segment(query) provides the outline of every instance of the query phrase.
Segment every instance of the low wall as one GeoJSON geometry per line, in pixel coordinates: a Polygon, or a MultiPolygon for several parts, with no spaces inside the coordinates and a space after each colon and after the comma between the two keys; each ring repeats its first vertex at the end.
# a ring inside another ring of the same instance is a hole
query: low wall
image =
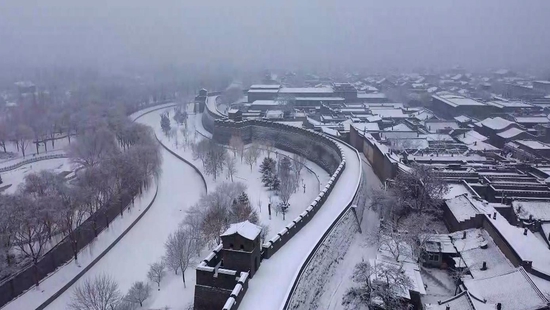
{"type": "Polygon", "coordinates": [[[62,158],[66,158],[68,156],[65,154],[55,154],[51,155],[41,156],[36,156],[22,161],[7,167],[0,168],[0,172],[5,172],[13,170],[25,165],[40,161],[47,160],[62,158]]]}

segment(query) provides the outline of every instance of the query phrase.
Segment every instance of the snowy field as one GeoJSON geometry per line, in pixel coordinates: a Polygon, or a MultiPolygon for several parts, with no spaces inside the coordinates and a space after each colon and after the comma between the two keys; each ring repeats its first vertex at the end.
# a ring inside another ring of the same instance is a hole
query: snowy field
{"type": "Polygon", "coordinates": [[[57,159],[52,159],[48,160],[40,161],[22,166],[16,169],[6,172],[0,174],[2,178],[3,182],[0,186],[1,187],[12,184],[11,186],[3,191],[3,193],[14,193],[19,185],[23,183],[25,176],[29,175],[29,174],[38,172],[42,170],[48,170],[58,174],[64,172],[72,172],[73,170],[70,163],[68,158],[59,158],[57,159]]]}

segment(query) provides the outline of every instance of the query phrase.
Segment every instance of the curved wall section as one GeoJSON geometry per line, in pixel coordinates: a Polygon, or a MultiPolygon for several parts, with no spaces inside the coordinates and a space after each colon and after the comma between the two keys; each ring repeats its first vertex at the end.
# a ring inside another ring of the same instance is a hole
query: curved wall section
{"type": "Polygon", "coordinates": [[[284,150],[292,153],[299,154],[314,162],[331,174],[335,172],[342,160],[342,156],[341,151],[333,141],[323,135],[307,130],[287,125],[267,121],[251,120],[236,122],[225,120],[216,120],[214,126],[213,137],[218,143],[227,144],[233,135],[240,136],[245,143],[250,143],[254,141],[261,141],[265,140],[273,142],[276,148],[284,150]]]}

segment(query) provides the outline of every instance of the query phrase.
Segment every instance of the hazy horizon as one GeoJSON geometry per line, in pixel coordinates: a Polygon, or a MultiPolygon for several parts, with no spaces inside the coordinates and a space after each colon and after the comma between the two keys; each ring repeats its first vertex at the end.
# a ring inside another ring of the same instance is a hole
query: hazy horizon
{"type": "Polygon", "coordinates": [[[550,54],[550,35],[546,30],[549,26],[550,1],[539,0],[527,1],[508,0],[418,1],[401,0],[387,1],[357,0],[344,1],[324,0],[312,2],[284,0],[267,2],[250,0],[220,1],[207,0],[196,2],[169,0],[154,2],[138,0],[124,0],[83,2],[71,0],[21,0],[0,2],[0,66],[23,67],[58,65],[103,67],[144,66],[167,64],[191,64],[215,67],[221,65],[248,70],[263,68],[286,68],[330,70],[345,68],[408,70],[421,67],[437,68],[459,65],[472,69],[506,68],[519,69],[548,69],[547,59],[550,54]]]}

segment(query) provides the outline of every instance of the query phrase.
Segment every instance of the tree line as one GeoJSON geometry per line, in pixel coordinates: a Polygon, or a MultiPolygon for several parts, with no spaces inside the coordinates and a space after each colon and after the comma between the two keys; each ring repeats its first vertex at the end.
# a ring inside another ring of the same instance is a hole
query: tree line
{"type": "MultiPolygon", "coordinates": [[[[89,218],[96,237],[98,233],[97,226],[102,214],[114,207],[118,208],[121,216],[127,204],[149,187],[160,172],[161,157],[158,145],[150,128],[130,121],[121,110],[104,110],[88,120],[88,125],[81,128],[73,142],[68,146],[67,153],[75,169],[75,177],[69,180],[62,176],[49,171],[28,174],[23,182],[13,194],[0,195],[0,263],[3,277],[7,276],[30,263],[35,267],[43,254],[54,245],[60,236],[70,242],[74,258],[78,259],[79,240],[81,231],[77,228],[89,218]]],[[[38,286],[38,277],[34,280],[38,286]]]]}

